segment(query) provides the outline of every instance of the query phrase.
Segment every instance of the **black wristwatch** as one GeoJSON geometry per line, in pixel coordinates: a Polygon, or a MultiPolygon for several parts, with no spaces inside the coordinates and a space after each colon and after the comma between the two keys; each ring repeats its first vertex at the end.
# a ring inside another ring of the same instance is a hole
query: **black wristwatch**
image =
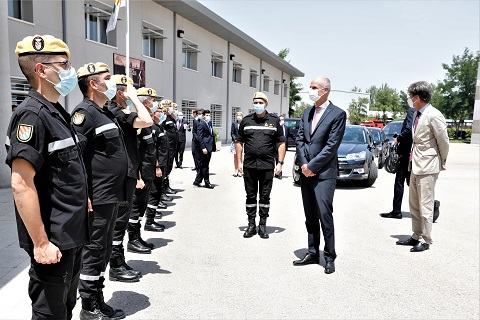
{"type": "Polygon", "coordinates": [[[283,165],[284,163],[284,161],[278,161],[279,164],[283,165]]]}

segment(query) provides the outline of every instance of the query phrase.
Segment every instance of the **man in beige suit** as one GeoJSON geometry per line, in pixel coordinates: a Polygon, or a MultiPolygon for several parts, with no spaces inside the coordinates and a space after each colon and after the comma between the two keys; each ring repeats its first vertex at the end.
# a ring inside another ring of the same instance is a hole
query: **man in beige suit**
{"type": "Polygon", "coordinates": [[[409,104],[417,110],[413,116],[412,134],[413,140],[412,148],[410,158],[410,184],[409,201],[413,234],[409,239],[396,241],[398,245],[407,245],[414,246],[409,250],[413,252],[427,251],[432,243],[431,233],[433,220],[434,204],[434,189],[438,175],[441,170],[446,170],[446,162],[449,149],[449,141],[445,119],[441,112],[435,108],[429,103],[433,92],[432,87],[427,82],[422,81],[411,84],[408,89],[409,99],[409,104]]]}

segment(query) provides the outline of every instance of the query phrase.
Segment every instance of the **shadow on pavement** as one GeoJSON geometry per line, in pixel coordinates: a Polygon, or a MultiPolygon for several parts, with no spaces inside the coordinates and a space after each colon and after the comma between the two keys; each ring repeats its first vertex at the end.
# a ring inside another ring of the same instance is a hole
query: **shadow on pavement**
{"type": "Polygon", "coordinates": [[[148,296],[131,291],[117,291],[113,293],[111,299],[106,304],[110,305],[115,308],[119,308],[124,310],[126,316],[130,316],[151,306],[148,296]]]}
{"type": "Polygon", "coordinates": [[[141,271],[143,275],[152,274],[170,274],[172,273],[168,270],[161,269],[161,267],[159,266],[157,261],[139,260],[128,260],[128,265],[134,269],[137,270],[141,271]]]}
{"type": "MultiPolygon", "coordinates": [[[[163,217],[173,214],[173,211],[163,211],[163,208],[161,212],[162,213],[162,217],[163,217]]],[[[167,206],[170,206],[168,203],[167,206]]]]}
{"type": "MultiPolygon", "coordinates": [[[[286,230],[285,229],[285,228],[275,226],[271,226],[267,225],[266,227],[268,235],[275,233],[280,233],[286,230]]],[[[240,226],[239,229],[240,231],[245,232],[247,228],[247,226],[240,226]]]]}
{"type": "MultiPolygon", "coordinates": [[[[298,249],[294,251],[295,256],[299,259],[303,259],[308,252],[308,248],[301,248],[303,249],[298,249]]],[[[323,256],[323,252],[321,249],[319,252],[319,265],[325,267],[325,263],[326,264],[323,256]]]]}
{"type": "Polygon", "coordinates": [[[144,240],[155,245],[154,250],[160,248],[164,247],[168,245],[168,243],[173,242],[174,241],[170,239],[158,238],[150,238],[144,240]]]}
{"type": "Polygon", "coordinates": [[[391,237],[396,239],[399,240],[407,240],[412,236],[410,235],[391,235],[391,237]]]}

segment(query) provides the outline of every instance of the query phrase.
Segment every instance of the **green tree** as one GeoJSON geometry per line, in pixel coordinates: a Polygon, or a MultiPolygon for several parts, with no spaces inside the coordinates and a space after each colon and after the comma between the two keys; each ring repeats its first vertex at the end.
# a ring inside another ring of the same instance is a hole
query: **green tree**
{"type": "Polygon", "coordinates": [[[290,116],[291,117],[296,118],[300,118],[304,111],[304,110],[313,105],[303,102],[299,103],[301,104],[295,106],[294,111],[290,116]]]}
{"type": "Polygon", "coordinates": [[[367,118],[367,105],[369,101],[369,99],[364,97],[359,97],[356,102],[354,99],[350,104],[348,108],[349,118],[350,123],[353,124],[357,125],[359,124],[367,118]]]}
{"type": "MultiPolygon", "coordinates": [[[[290,86],[289,107],[289,117],[293,117],[292,116],[295,111],[295,106],[297,102],[301,101],[301,98],[299,94],[303,88],[303,86],[299,83],[295,83],[296,77],[292,76],[291,78],[290,76],[290,86]]],[[[278,54],[279,57],[285,60],[288,54],[290,49],[286,48],[281,50],[278,54]]]]}
{"type": "Polygon", "coordinates": [[[441,64],[446,71],[445,79],[436,86],[432,100],[432,104],[444,113],[445,117],[454,120],[456,124],[457,130],[461,121],[473,118],[473,113],[475,98],[476,82],[477,70],[480,60],[480,51],[475,55],[466,47],[462,55],[453,56],[453,61],[451,65],[441,64]]]}
{"type": "MultiPolygon", "coordinates": [[[[372,104],[372,99],[371,97],[371,105],[370,106],[371,110],[382,111],[382,119],[385,123],[387,119],[387,112],[392,112],[394,118],[397,113],[401,112],[401,108],[400,101],[397,91],[395,89],[391,88],[386,84],[383,84],[379,89],[373,86],[370,88],[375,88],[375,96],[372,104]]],[[[372,97],[372,93],[370,91],[371,96],[372,97]]]]}

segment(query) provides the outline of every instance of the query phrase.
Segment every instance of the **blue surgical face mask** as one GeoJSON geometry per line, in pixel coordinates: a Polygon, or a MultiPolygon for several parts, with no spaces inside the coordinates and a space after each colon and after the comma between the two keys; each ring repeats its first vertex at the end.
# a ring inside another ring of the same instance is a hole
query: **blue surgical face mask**
{"type": "Polygon", "coordinates": [[[113,99],[116,95],[117,90],[116,83],[112,80],[105,80],[104,82],[107,88],[108,89],[104,92],[100,91],[98,92],[102,92],[109,100],[113,99]]]}
{"type": "Polygon", "coordinates": [[[133,102],[130,100],[126,100],[126,106],[128,107],[133,106],[133,102]]]}
{"type": "Polygon", "coordinates": [[[160,123],[164,122],[166,119],[166,115],[163,113],[160,114],[160,120],[159,118],[160,123]]]}
{"type": "Polygon", "coordinates": [[[56,84],[55,84],[47,79],[46,80],[54,85],[54,88],[64,97],[73,91],[73,90],[77,85],[78,79],[77,81],[76,73],[75,69],[72,67],[68,70],[63,70],[57,71],[51,68],[48,69],[52,70],[59,74],[60,82],[56,84]]]}
{"type": "Polygon", "coordinates": [[[254,105],[253,103],[253,108],[255,113],[258,114],[262,114],[265,110],[265,106],[264,104],[256,103],[254,105]]]}
{"type": "Polygon", "coordinates": [[[158,103],[159,102],[155,101],[153,102],[152,103],[152,107],[150,109],[151,113],[153,113],[158,110],[158,103]]]}
{"type": "Polygon", "coordinates": [[[240,121],[244,118],[242,116],[238,116],[236,117],[237,121],[240,121]]]}

